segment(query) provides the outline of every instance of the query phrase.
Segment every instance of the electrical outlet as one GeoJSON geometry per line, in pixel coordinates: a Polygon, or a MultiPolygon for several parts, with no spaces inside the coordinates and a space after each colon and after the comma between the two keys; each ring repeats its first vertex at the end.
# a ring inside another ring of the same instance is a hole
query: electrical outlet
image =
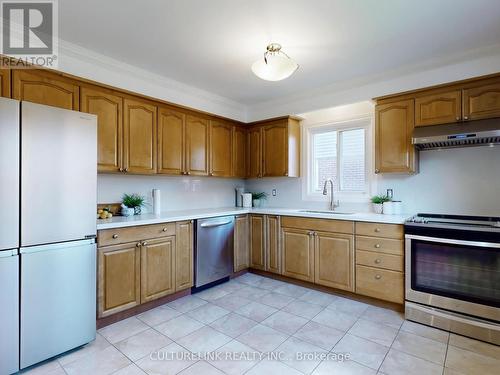
{"type": "Polygon", "coordinates": [[[277,194],[277,189],[272,189],[272,196],[276,196],[277,194]]]}

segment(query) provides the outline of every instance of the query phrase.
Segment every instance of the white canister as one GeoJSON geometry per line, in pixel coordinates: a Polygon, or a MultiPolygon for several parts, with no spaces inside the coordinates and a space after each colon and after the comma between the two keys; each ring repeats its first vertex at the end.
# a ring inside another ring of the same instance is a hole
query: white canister
{"type": "Polygon", "coordinates": [[[235,188],[236,196],[236,203],[235,201],[236,207],[242,207],[243,205],[243,200],[242,195],[244,192],[244,188],[242,187],[237,187],[235,188]]]}
{"type": "Polygon", "coordinates": [[[398,215],[402,213],[402,202],[400,201],[391,201],[389,202],[384,202],[383,205],[383,214],[390,215],[398,215]]]}
{"type": "Polygon", "coordinates": [[[245,208],[251,208],[252,206],[252,194],[250,193],[244,193],[242,194],[243,206],[245,208]]]}
{"type": "Polygon", "coordinates": [[[161,209],[161,193],[159,189],[153,189],[152,191],[153,209],[153,213],[156,215],[160,215],[161,209]]]}

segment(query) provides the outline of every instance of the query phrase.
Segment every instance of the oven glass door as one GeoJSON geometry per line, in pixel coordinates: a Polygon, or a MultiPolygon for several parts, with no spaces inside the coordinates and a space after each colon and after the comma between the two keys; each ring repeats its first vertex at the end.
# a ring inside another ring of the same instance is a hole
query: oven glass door
{"type": "Polygon", "coordinates": [[[411,289],[422,292],[494,307],[500,307],[500,249],[497,244],[476,243],[465,241],[434,239],[425,240],[413,238],[411,242],[411,289]]]}

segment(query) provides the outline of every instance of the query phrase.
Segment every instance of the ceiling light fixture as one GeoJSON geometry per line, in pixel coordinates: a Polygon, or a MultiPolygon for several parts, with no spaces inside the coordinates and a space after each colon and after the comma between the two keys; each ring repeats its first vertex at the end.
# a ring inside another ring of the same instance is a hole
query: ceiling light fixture
{"type": "Polygon", "coordinates": [[[281,45],[277,43],[272,43],[267,46],[267,50],[264,54],[264,59],[261,59],[252,64],[251,69],[256,76],[264,80],[271,81],[279,81],[289,77],[298,69],[299,65],[286,54],[281,51],[281,45]]]}

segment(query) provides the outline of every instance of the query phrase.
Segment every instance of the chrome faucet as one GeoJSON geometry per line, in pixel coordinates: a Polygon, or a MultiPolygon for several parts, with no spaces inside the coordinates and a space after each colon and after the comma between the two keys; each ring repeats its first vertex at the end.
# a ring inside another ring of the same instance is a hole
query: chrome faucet
{"type": "Polygon", "coordinates": [[[331,197],[329,205],[329,209],[333,211],[335,208],[339,206],[339,202],[338,199],[335,203],[334,198],[334,184],[332,180],[333,179],[327,179],[324,184],[323,190],[322,194],[326,196],[326,195],[328,195],[327,186],[329,181],[330,183],[330,187],[331,197]]]}

